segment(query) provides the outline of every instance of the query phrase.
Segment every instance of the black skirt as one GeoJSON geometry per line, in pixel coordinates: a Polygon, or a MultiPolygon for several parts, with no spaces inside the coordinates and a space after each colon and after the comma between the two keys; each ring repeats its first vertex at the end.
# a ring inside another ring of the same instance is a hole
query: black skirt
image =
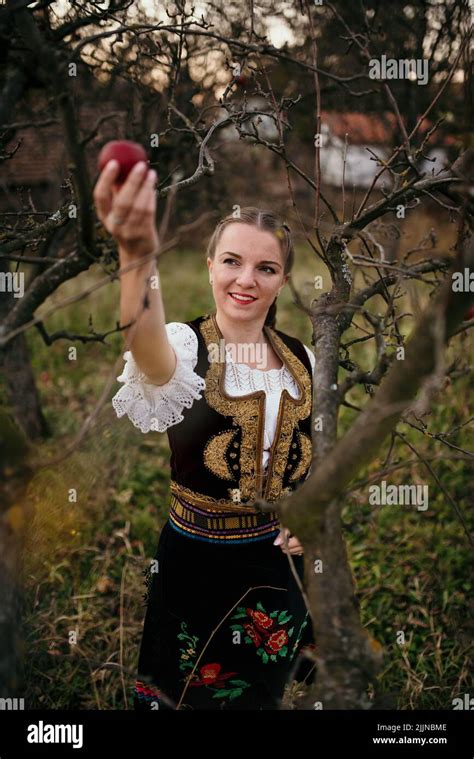
{"type": "MultiPolygon", "coordinates": [[[[303,648],[315,648],[311,620],[302,595],[293,575],[287,555],[273,541],[278,533],[257,541],[229,545],[198,540],[178,531],[169,518],[162,528],[154,561],[146,572],[146,611],[138,663],[138,673],[133,692],[134,708],[138,710],[171,709],[237,709],[274,710],[280,708],[285,686],[294,679],[309,682],[314,678],[313,665],[302,653],[303,648]]],[[[304,576],[304,556],[291,556],[301,581],[304,576]]]]}

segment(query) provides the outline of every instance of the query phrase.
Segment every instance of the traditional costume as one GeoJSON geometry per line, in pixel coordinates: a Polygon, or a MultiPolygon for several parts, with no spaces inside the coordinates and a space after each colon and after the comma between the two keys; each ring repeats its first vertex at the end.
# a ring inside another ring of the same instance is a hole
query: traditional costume
{"type": "MultiPolygon", "coordinates": [[[[153,385],[138,368],[129,350],[124,355],[126,365],[118,380],[124,384],[112,401],[118,417],[125,414],[143,432],[166,430],[171,448],[170,515],[162,528],[155,556],[146,572],[146,611],[133,701],[135,709],[279,709],[286,683],[295,675],[303,646],[314,646],[311,621],[287,555],[274,542],[282,526],[275,512],[258,512],[251,504],[259,496],[271,503],[295,489],[308,475],[312,457],[311,430],[313,352],[299,340],[266,325],[263,331],[284,366],[265,371],[235,362],[222,336],[214,312],[187,322],[167,323],[167,336],[178,358],[174,375],[164,386],[153,385]]],[[[298,575],[303,580],[304,556],[291,555],[298,575]]]]}

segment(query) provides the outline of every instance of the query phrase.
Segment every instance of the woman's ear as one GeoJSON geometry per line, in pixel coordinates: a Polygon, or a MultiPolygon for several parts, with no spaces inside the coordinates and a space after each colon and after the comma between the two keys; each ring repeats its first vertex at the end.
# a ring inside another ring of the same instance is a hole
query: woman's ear
{"type": "Polygon", "coordinates": [[[280,294],[283,288],[287,282],[289,278],[289,274],[285,274],[287,275],[284,275],[284,280],[282,284],[279,289],[278,294],[280,294]]]}

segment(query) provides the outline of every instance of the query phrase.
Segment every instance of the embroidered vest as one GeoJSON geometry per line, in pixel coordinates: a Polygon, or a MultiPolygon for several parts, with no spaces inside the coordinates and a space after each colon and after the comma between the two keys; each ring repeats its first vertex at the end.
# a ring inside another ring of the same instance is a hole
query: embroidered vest
{"type": "Polygon", "coordinates": [[[198,338],[198,357],[195,372],[205,379],[206,385],[202,398],[194,401],[192,407],[183,411],[183,421],[167,429],[171,452],[171,499],[170,518],[175,528],[192,536],[213,542],[241,542],[265,538],[279,530],[276,512],[260,512],[250,504],[260,496],[269,502],[277,501],[281,496],[295,489],[307,476],[312,460],[312,369],[308,355],[301,341],[265,324],[264,332],[276,353],[295,379],[299,392],[298,398],[293,398],[285,388],[281,393],[276,429],[265,476],[262,468],[266,395],[264,389],[241,396],[228,396],[224,388],[225,356],[215,348],[225,345],[214,312],[187,322],[198,338]]]}

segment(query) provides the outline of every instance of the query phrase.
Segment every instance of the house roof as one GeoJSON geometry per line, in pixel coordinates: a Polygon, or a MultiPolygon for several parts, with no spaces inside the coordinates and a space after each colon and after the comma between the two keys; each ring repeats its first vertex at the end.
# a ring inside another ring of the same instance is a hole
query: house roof
{"type": "MultiPolygon", "coordinates": [[[[2,183],[4,188],[13,186],[60,182],[68,173],[67,163],[68,159],[62,125],[59,123],[44,127],[36,127],[19,130],[6,146],[7,151],[13,151],[19,143],[18,149],[14,156],[2,163],[2,183]]],[[[332,135],[343,141],[347,132],[349,145],[390,145],[397,127],[395,116],[390,111],[379,114],[370,114],[355,112],[322,111],[322,123],[328,127],[332,135]]],[[[87,134],[101,117],[116,112],[113,117],[102,122],[98,135],[85,146],[86,158],[91,177],[95,175],[96,169],[95,161],[100,147],[109,139],[127,139],[127,111],[122,109],[117,99],[104,99],[91,103],[82,102],[78,113],[82,135],[87,134]]],[[[40,102],[43,98],[41,92],[35,99],[34,116],[28,115],[28,109],[19,109],[15,117],[15,122],[40,121],[46,120],[41,115],[40,102]]],[[[429,145],[452,145],[456,139],[449,135],[434,134],[429,141],[429,145]]],[[[420,133],[424,135],[433,123],[425,119],[420,128],[420,133]]]]}
{"type": "MultiPolygon", "coordinates": [[[[354,112],[321,111],[321,122],[329,127],[331,134],[344,141],[347,132],[349,144],[380,145],[388,145],[392,143],[395,133],[399,130],[395,115],[389,111],[378,114],[373,114],[354,112]]],[[[429,146],[442,145],[446,146],[455,144],[456,140],[452,135],[446,135],[438,132],[432,135],[428,141],[429,146]]],[[[425,135],[428,130],[432,128],[433,124],[429,119],[424,119],[419,128],[420,135],[425,135]]]]}

